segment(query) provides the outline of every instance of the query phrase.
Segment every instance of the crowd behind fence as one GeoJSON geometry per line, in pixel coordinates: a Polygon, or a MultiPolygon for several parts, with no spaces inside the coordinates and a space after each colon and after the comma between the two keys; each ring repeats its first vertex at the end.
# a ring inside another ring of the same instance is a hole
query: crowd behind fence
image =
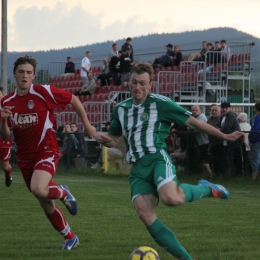
{"type": "MultiPolygon", "coordinates": [[[[187,175],[192,175],[198,173],[202,173],[203,169],[199,162],[200,155],[200,151],[196,139],[197,132],[185,131],[179,130],[176,135],[180,140],[181,150],[181,154],[177,160],[173,159],[173,163],[177,169],[180,166],[187,175]]],[[[85,137],[83,133],[79,133],[84,141],[84,152],[79,152],[78,155],[68,149],[66,155],[60,163],[60,165],[68,169],[72,167],[90,167],[98,161],[100,153],[101,147],[96,141],[95,139],[90,139],[85,137]]],[[[251,176],[250,156],[250,152],[246,153],[245,145],[240,141],[240,148],[239,158],[240,162],[236,161],[235,149],[236,145],[234,142],[227,142],[228,152],[226,159],[227,163],[227,168],[223,169],[223,175],[227,174],[226,177],[238,176],[242,177],[243,176],[251,176]],[[238,170],[237,167],[242,168],[238,170]]],[[[212,164],[213,161],[219,161],[223,160],[223,157],[212,159],[211,149],[209,147],[210,162],[210,166],[213,170],[214,166],[212,164]]],[[[165,140],[166,149],[171,156],[172,151],[168,151],[167,140],[165,140]]],[[[125,156],[125,152],[122,160],[126,165],[125,156]]],[[[103,161],[103,166],[107,165],[107,160],[103,161]]],[[[72,146],[68,142],[67,147],[72,146]]],[[[111,167],[113,162],[109,162],[111,167]]],[[[260,132],[253,132],[256,133],[260,135],[260,132]]],[[[122,169],[127,167],[123,167],[122,169]]]]}
{"type": "MultiPolygon", "coordinates": [[[[76,168],[89,168],[97,162],[99,158],[101,147],[96,141],[95,139],[90,139],[85,136],[84,133],[76,133],[80,138],[78,139],[83,140],[81,144],[83,148],[80,152],[75,152],[72,147],[71,139],[66,139],[66,144],[67,150],[65,154],[59,163],[59,167],[64,167],[65,169],[76,168]]],[[[179,130],[177,134],[181,141],[181,156],[176,160],[173,159],[173,163],[177,169],[180,166],[187,175],[191,175],[203,172],[203,169],[199,163],[200,152],[199,151],[198,145],[196,142],[196,135],[199,132],[193,132],[179,130]]],[[[233,142],[228,142],[227,146],[228,148],[227,164],[229,169],[227,174],[225,170],[226,177],[241,176],[250,177],[252,173],[250,162],[250,150],[248,154],[245,151],[245,147],[241,144],[241,151],[240,156],[241,163],[237,163],[234,159],[234,148],[235,146],[233,142]],[[237,174],[236,168],[241,166],[240,174],[237,174]]],[[[13,164],[16,164],[15,148],[13,146],[11,153],[11,158],[10,162],[13,164]]],[[[62,136],[62,140],[65,135],[74,135],[70,133],[68,134],[63,133],[58,135],[60,139],[62,136]]],[[[213,168],[211,154],[209,148],[210,160],[210,167],[213,168]]],[[[122,159],[123,165],[127,165],[127,162],[125,160],[125,153],[122,159]]],[[[166,148],[170,156],[171,153],[168,149],[167,145],[167,141],[165,140],[166,144],[166,148]]],[[[103,161],[103,164],[105,165],[112,162],[107,161],[103,161]]],[[[127,166],[119,168],[122,170],[128,168],[127,166]]],[[[222,158],[216,158],[219,161],[224,159],[222,158]]],[[[260,135],[260,132],[253,132],[259,135],[260,135]]]]}

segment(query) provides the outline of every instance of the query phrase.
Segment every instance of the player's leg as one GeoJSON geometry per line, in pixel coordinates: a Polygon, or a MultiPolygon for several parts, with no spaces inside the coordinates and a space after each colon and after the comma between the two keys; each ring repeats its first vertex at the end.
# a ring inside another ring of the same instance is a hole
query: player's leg
{"type": "Polygon", "coordinates": [[[159,245],[165,249],[171,254],[176,257],[185,260],[192,260],[192,258],[185,249],[176,238],[175,234],[156,217],[156,207],[158,203],[158,199],[155,195],[151,194],[143,194],[145,195],[140,195],[134,198],[134,201],[133,201],[135,209],[139,217],[146,226],[150,234],[159,245]]]}
{"type": "Polygon", "coordinates": [[[34,161],[35,162],[34,169],[30,184],[30,188],[33,193],[37,196],[42,198],[55,199],[60,199],[66,207],[71,215],[77,215],[77,204],[76,200],[69,190],[67,186],[63,185],[58,186],[53,180],[59,158],[59,154],[51,151],[50,152],[46,152],[34,161]]]}
{"type": "Polygon", "coordinates": [[[67,186],[63,185],[58,186],[52,179],[52,174],[46,171],[42,170],[35,170],[33,173],[31,180],[30,188],[32,193],[36,196],[41,198],[56,199],[60,199],[64,204],[72,216],[77,214],[77,204],[76,200],[72,194],[71,193],[67,186]]]}
{"type": "Polygon", "coordinates": [[[155,183],[156,183],[160,198],[165,205],[170,206],[177,206],[182,204],[185,202],[189,202],[197,200],[204,197],[209,197],[209,196],[225,198],[229,197],[229,193],[224,187],[220,185],[216,185],[209,182],[203,180],[199,181],[198,185],[183,184],[179,184],[179,183],[175,174],[175,168],[171,161],[170,157],[166,151],[162,150],[161,153],[161,157],[156,160],[154,179],[155,183]]]}
{"type": "Polygon", "coordinates": [[[9,160],[7,161],[2,161],[2,167],[4,171],[5,175],[5,183],[6,187],[9,187],[12,183],[12,168],[10,162],[9,164],[9,160]]]}
{"type": "Polygon", "coordinates": [[[174,233],[164,225],[161,221],[157,219],[156,212],[156,207],[158,203],[158,195],[157,188],[153,181],[154,173],[154,166],[158,158],[159,161],[162,156],[154,154],[154,155],[145,156],[136,162],[133,166],[129,177],[131,186],[131,194],[133,203],[136,211],[139,217],[145,225],[150,234],[158,244],[167,250],[171,254],[176,257],[181,258],[188,260],[192,259],[183,246],[179,242],[176,237],[174,233]]]}
{"type": "Polygon", "coordinates": [[[0,151],[0,156],[1,164],[5,174],[5,183],[6,187],[9,187],[12,183],[12,168],[10,163],[9,162],[11,155],[11,153],[10,148],[1,148],[0,151]]]}
{"type": "Polygon", "coordinates": [[[60,208],[56,205],[55,204],[53,200],[45,198],[41,198],[37,197],[38,200],[40,205],[43,209],[47,217],[51,223],[55,230],[56,230],[63,236],[65,240],[62,246],[62,249],[69,250],[75,247],[79,244],[79,240],[77,236],[70,228],[69,224],[68,224],[64,215],[60,208]]]}

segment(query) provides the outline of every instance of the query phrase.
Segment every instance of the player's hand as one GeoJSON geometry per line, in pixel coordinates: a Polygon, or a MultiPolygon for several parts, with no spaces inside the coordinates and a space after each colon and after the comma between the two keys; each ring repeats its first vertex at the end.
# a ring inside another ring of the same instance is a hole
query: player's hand
{"type": "Polygon", "coordinates": [[[106,145],[106,144],[111,142],[112,140],[107,134],[107,133],[100,132],[96,132],[94,137],[97,141],[98,143],[106,145]]]}
{"type": "Polygon", "coordinates": [[[92,139],[93,138],[96,131],[96,128],[92,126],[91,126],[87,128],[86,128],[85,132],[86,136],[92,139]]]}
{"type": "Polygon", "coordinates": [[[5,120],[12,114],[11,107],[7,106],[6,106],[2,108],[1,113],[1,118],[5,120]]]}
{"type": "Polygon", "coordinates": [[[245,143],[245,135],[244,133],[239,131],[236,131],[232,133],[227,135],[227,136],[226,140],[229,141],[235,141],[240,138],[242,138],[245,143]]]}

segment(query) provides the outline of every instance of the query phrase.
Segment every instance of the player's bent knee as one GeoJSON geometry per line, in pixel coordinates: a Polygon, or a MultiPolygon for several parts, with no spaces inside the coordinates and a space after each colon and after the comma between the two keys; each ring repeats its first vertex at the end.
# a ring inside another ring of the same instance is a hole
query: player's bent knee
{"type": "Polygon", "coordinates": [[[184,204],[185,200],[185,196],[183,196],[180,194],[179,194],[175,196],[166,196],[162,198],[161,199],[162,202],[167,206],[178,206],[184,204]]]}
{"type": "Polygon", "coordinates": [[[144,210],[140,210],[137,212],[138,216],[143,223],[147,226],[151,225],[154,221],[156,218],[156,217],[155,213],[152,213],[144,210]]]}
{"type": "Polygon", "coordinates": [[[47,197],[47,193],[46,190],[39,186],[31,186],[31,190],[32,194],[36,196],[36,197],[45,198],[47,197]]]}

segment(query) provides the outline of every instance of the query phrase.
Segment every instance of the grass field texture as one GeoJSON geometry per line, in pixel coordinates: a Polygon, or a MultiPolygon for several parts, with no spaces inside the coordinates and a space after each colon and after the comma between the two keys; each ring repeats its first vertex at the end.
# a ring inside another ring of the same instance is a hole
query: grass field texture
{"type": "MultiPolygon", "coordinates": [[[[56,202],[63,210],[71,227],[79,237],[80,245],[71,251],[60,250],[63,239],[52,227],[35,199],[28,191],[18,170],[16,168],[13,173],[13,183],[10,188],[5,188],[3,172],[0,177],[0,260],[11,259],[32,259],[39,260],[43,259],[62,260],[127,260],[132,251],[137,247],[145,245],[152,247],[159,253],[161,260],[175,259],[154,242],[137,216],[131,203],[128,179],[126,175],[106,175],[97,171],[77,170],[63,171],[59,170],[55,177],[57,184],[67,184],[78,202],[78,215],[70,216],[63,204],[59,201],[56,202]]],[[[231,196],[230,200],[224,200],[212,198],[206,198],[174,208],[167,207],[160,203],[158,207],[158,218],[174,231],[179,240],[196,260],[260,260],[260,248],[259,244],[260,232],[259,224],[260,214],[260,183],[251,183],[249,179],[228,180],[216,179],[230,190],[231,196]]],[[[179,176],[180,181],[194,184],[201,176],[179,176]]]]}

